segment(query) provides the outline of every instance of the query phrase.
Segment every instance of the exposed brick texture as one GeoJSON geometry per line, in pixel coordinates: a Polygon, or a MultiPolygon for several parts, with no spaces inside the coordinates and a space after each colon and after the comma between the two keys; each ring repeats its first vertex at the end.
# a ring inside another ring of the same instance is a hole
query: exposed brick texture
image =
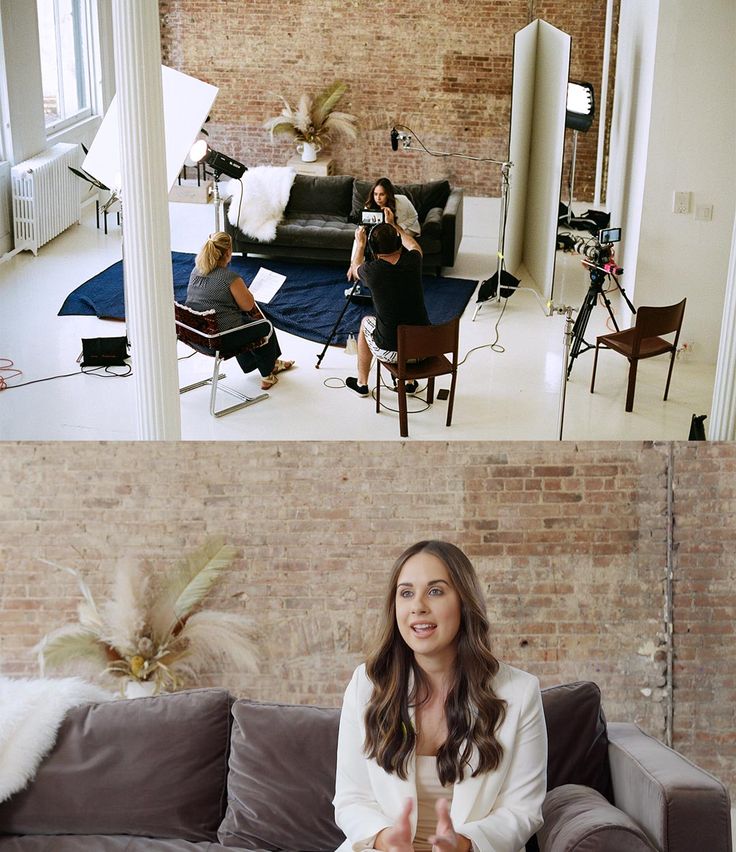
{"type": "MultiPolygon", "coordinates": [[[[163,63],[220,87],[208,128],[212,145],[249,165],[283,165],[294,151],[293,144],[280,138],[272,145],[261,124],[280,110],[279,94],[293,104],[303,92],[315,94],[338,78],[348,83],[348,93],[339,106],[360,118],[360,137],[356,143],[337,142],[331,146],[338,172],[371,179],[387,173],[398,182],[411,182],[447,176],[471,195],[500,195],[498,168],[462,160],[429,157],[417,150],[392,153],[387,132],[395,122],[410,126],[429,149],[504,159],[508,154],[514,33],[539,16],[572,36],[571,78],[591,81],[600,90],[606,0],[526,0],[449,0],[430,6],[418,0],[405,0],[400,5],[384,0],[293,0],[289,3],[266,0],[218,0],[160,0],[163,63]]],[[[579,138],[575,185],[575,198],[592,201],[598,123],[579,138]]],[[[568,130],[566,162],[571,156],[571,138],[568,130]]]]}
{"type": "Polygon", "coordinates": [[[486,587],[497,652],[501,658],[537,674],[545,685],[586,678],[599,682],[610,720],[634,720],[659,737],[666,729],[662,646],[668,519],[668,469],[674,480],[675,632],[674,728],[677,747],[730,784],[736,779],[734,625],[736,621],[735,571],[736,447],[723,444],[571,443],[300,443],[285,444],[25,443],[3,445],[0,488],[0,673],[21,675],[37,673],[31,649],[46,631],[74,618],[79,594],[75,579],[38,561],[41,557],[81,569],[96,596],[107,594],[116,561],[130,555],[164,568],[211,535],[220,534],[240,549],[237,566],[213,597],[210,605],[251,616],[257,624],[263,656],[259,674],[244,676],[232,671],[210,672],[201,683],[222,685],[252,698],[338,705],[350,672],[364,654],[372,633],[390,565],[405,546],[423,537],[443,537],[459,544],[472,558],[486,587]]]}

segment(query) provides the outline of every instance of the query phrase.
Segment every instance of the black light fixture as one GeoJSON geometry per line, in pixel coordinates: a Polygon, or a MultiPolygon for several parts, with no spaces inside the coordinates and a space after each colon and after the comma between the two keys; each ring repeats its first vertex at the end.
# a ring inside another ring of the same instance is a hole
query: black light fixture
{"type": "Polygon", "coordinates": [[[593,123],[595,105],[594,90],[592,84],[586,82],[572,81],[568,82],[565,126],[576,131],[587,132],[593,123]]]}
{"type": "Polygon", "coordinates": [[[577,145],[577,137],[579,132],[587,132],[591,127],[594,117],[595,101],[593,87],[591,83],[569,80],[567,90],[565,127],[573,130],[573,142],[571,162],[568,183],[568,204],[565,213],[561,215],[559,221],[563,221],[569,228],[573,219],[572,207],[577,145]]]}
{"type": "Polygon", "coordinates": [[[210,148],[206,141],[202,139],[196,141],[190,150],[189,157],[194,164],[205,163],[211,167],[216,174],[222,174],[235,179],[240,179],[247,168],[244,164],[210,148]]]}

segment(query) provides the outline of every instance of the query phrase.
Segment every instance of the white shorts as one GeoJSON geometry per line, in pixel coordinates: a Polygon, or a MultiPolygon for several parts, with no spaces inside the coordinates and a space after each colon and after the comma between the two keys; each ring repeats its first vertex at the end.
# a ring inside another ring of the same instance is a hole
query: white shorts
{"type": "Polygon", "coordinates": [[[364,336],[371,352],[378,360],[386,362],[395,363],[399,360],[397,352],[383,349],[377,344],[373,338],[376,325],[376,320],[375,316],[367,316],[363,318],[362,326],[364,336]]]}

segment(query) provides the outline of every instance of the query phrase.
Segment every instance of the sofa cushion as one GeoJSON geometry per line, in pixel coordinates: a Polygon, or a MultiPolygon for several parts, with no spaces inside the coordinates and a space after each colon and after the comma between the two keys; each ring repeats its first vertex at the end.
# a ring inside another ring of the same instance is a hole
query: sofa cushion
{"type": "Polygon", "coordinates": [[[341,217],[346,222],[350,213],[353,184],[353,177],[344,175],[334,176],[309,176],[297,174],[292,187],[289,201],[285,210],[285,217],[297,217],[300,213],[321,214],[341,217]]]}
{"type": "Polygon", "coordinates": [[[607,801],[601,794],[587,787],[573,784],[568,784],[556,788],[547,794],[543,807],[544,824],[537,836],[541,852],[651,852],[655,849],[637,824],[626,814],[607,801]]]}
{"type": "Polygon", "coordinates": [[[233,721],[227,811],[217,836],[224,846],[253,850],[310,850],[314,852],[333,852],[345,839],[335,824],[333,803],[336,753],[340,710],[298,705],[264,704],[238,699],[232,707],[233,721]]]}
{"type": "Polygon", "coordinates": [[[417,184],[407,184],[397,188],[397,192],[402,192],[410,198],[418,214],[420,223],[424,222],[430,210],[437,207],[444,209],[450,194],[450,185],[447,179],[417,184]]]}
{"type": "Polygon", "coordinates": [[[7,834],[125,834],[196,841],[214,840],[224,811],[230,726],[229,721],[230,695],[223,689],[201,689],[153,697],[84,705],[70,711],[62,724],[54,748],[42,764],[33,783],[0,805],[0,831],[7,834]]]}
{"type": "Polygon", "coordinates": [[[177,839],[170,839],[139,837],[124,835],[27,835],[19,837],[0,836],[0,852],[225,852],[225,848],[217,843],[206,841],[193,842],[177,839]]]}
{"type": "Polygon", "coordinates": [[[592,682],[576,682],[542,689],[542,698],[548,736],[548,767],[547,790],[570,783],[591,787],[610,799],[611,789],[605,716],[601,706],[600,688],[592,682]]]}

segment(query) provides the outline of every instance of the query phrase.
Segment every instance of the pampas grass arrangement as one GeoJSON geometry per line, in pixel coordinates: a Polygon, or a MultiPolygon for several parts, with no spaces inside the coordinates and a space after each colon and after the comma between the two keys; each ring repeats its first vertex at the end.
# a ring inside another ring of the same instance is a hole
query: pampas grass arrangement
{"type": "Polygon", "coordinates": [[[286,99],[280,96],[284,106],[280,114],[269,119],[263,124],[263,128],[270,131],[272,142],[275,135],[286,135],[294,141],[321,145],[322,147],[337,136],[344,136],[352,141],[357,138],[356,116],[334,109],[347,90],[347,86],[342,81],[337,81],[314,98],[305,94],[301,96],[295,110],[290,106],[286,99]]]}
{"type": "Polygon", "coordinates": [[[77,570],[43,560],[47,564],[71,574],[77,579],[83,599],[78,606],[78,621],[51,631],[36,646],[42,677],[46,668],[75,663],[121,680],[121,692],[129,682],[152,683],[157,691],[174,691],[194,681],[198,673],[228,664],[240,670],[257,670],[256,650],[251,623],[241,615],[202,609],[201,604],[234,560],[236,549],[211,541],[168,571],[157,570],[149,563],[121,562],[116,572],[111,598],[98,606],[88,586],[77,570]]]}

